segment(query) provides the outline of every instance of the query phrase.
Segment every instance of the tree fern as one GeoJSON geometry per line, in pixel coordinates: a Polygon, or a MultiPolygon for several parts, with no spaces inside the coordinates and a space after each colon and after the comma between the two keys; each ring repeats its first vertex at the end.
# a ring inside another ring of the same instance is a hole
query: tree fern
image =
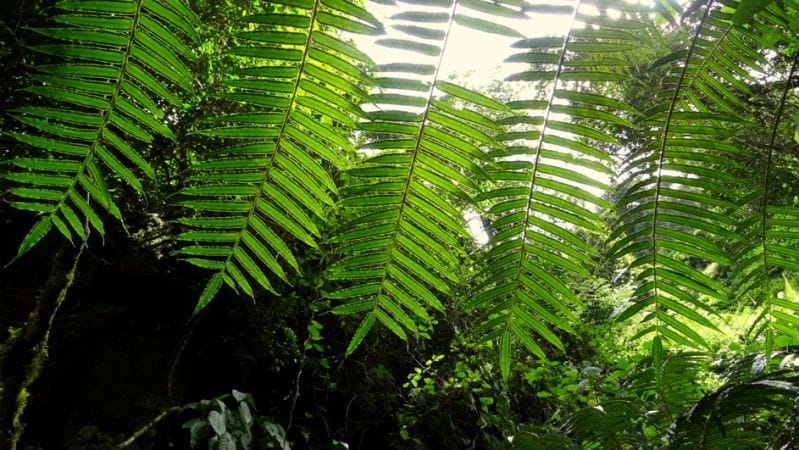
{"type": "Polygon", "coordinates": [[[273,291],[270,274],[287,281],[286,269],[298,270],[298,264],[286,240],[295,239],[313,247],[319,234],[316,218],[325,219],[334,203],[329,193],[337,191],[325,163],[338,167],[351,145],[348,138],[357,118],[364,116],[358,105],[365,96],[364,87],[372,82],[363,70],[371,60],[338,36],[341,31],[371,34],[382,34],[381,24],[365,9],[343,0],[281,0],[273,13],[249,15],[242,20],[249,25],[236,35],[240,44],[228,50],[226,54],[237,57],[244,67],[233,68],[224,83],[229,89],[221,98],[239,105],[249,112],[207,118],[206,125],[199,133],[224,142],[214,156],[195,164],[190,186],[180,192],[187,198],[181,204],[193,210],[195,215],[178,221],[191,228],[176,238],[191,243],[179,250],[189,263],[214,271],[199,300],[197,310],[205,306],[224,283],[253,297],[252,279],[266,290],[273,291]]]}
{"type": "Polygon", "coordinates": [[[697,6],[699,17],[688,48],[668,55],[653,65],[652,69],[670,65],[663,77],[663,100],[648,111],[639,123],[651,139],[627,158],[622,189],[620,226],[610,236],[614,242],[609,254],[614,256],[629,255],[632,259],[630,267],[639,269],[636,279],[639,284],[632,301],[625,305],[618,319],[625,319],[646,310],[643,322],[645,326],[636,336],[653,335],[652,348],[656,366],[660,366],[663,339],[699,349],[708,345],[697,326],[716,330],[716,326],[707,316],[716,314],[710,304],[727,298],[725,288],[687,260],[711,262],[723,266],[731,262],[718,242],[736,240],[737,236],[732,230],[736,177],[729,175],[741,150],[730,142],[731,128],[745,119],[739,116],[747,110],[743,99],[751,91],[746,83],[763,59],[746,44],[755,34],[736,29],[731,20],[731,15],[709,1],[697,6]]]}
{"type": "Polygon", "coordinates": [[[612,175],[609,165],[613,160],[602,147],[619,144],[609,130],[581,125],[577,120],[596,120],[618,128],[632,125],[621,113],[631,114],[633,109],[610,97],[581,89],[581,82],[618,82],[627,79],[624,52],[634,50],[640,44],[636,31],[646,26],[635,18],[641,11],[633,5],[613,5],[626,8],[624,18],[612,19],[602,11],[593,16],[584,10],[603,2],[577,2],[572,9],[572,28],[565,36],[520,40],[513,47],[526,50],[510,57],[507,61],[533,64],[533,69],[510,76],[511,81],[543,81],[549,83],[545,98],[511,102],[516,115],[502,122],[506,124],[528,124],[536,127],[508,132],[499,138],[507,145],[491,155],[496,158],[496,169],[489,172],[495,187],[478,198],[494,202],[487,212],[493,218],[494,235],[487,252],[488,270],[478,291],[466,306],[470,309],[481,308],[483,320],[476,330],[482,341],[499,339],[500,366],[504,376],[508,376],[512,341],[517,340],[536,356],[547,358],[538,338],[563,351],[564,345],[554,329],[573,333],[574,310],[581,302],[569,286],[568,276],[590,277],[589,269],[600,255],[581,236],[584,231],[599,233],[604,228],[596,209],[612,206],[600,196],[611,189],[604,179],[612,175]],[[585,23],[585,27],[576,27],[577,22],[585,23]]]}
{"type": "Polygon", "coordinates": [[[460,240],[470,238],[464,226],[462,211],[455,202],[470,203],[470,194],[478,188],[474,180],[482,174],[479,164],[485,157],[485,148],[498,145],[491,136],[500,128],[490,119],[476,111],[476,106],[503,111],[502,105],[484,96],[437,78],[452,24],[457,22],[486,31],[509,35],[513,31],[473,17],[468,13],[473,10],[497,14],[522,15],[518,10],[482,1],[436,0],[414,4],[424,5],[424,9],[401,12],[393,17],[393,27],[409,38],[388,38],[379,43],[431,57],[437,64],[390,64],[379,68],[380,76],[376,80],[381,89],[370,97],[374,110],[360,127],[366,132],[368,142],[361,147],[372,154],[349,171],[353,181],[343,189],[340,205],[354,216],[331,241],[344,256],[328,269],[328,280],[345,283],[343,287],[329,292],[326,297],[344,302],[332,310],[339,314],[365,314],[347,350],[348,354],[355,350],[376,321],[404,340],[407,332],[417,333],[417,324],[430,322],[429,310],[444,311],[442,298],[451,293],[450,284],[458,281],[454,274],[462,252],[460,240]],[[445,94],[462,106],[440,99],[437,94],[445,94]]]}
{"type": "Polygon", "coordinates": [[[88,232],[84,222],[104,235],[104,223],[98,205],[121,221],[123,215],[114,202],[107,186],[109,177],[119,178],[141,193],[143,187],[137,171],[153,178],[155,174],[137,148],[158,136],[173,138],[165,119],[165,110],[183,106],[177,90],[191,90],[193,73],[186,63],[194,58],[191,48],[196,39],[196,18],[181,0],[157,1],[153,0],[101,1],[63,0],[54,5],[64,12],[53,17],[61,26],[33,30],[51,40],[52,44],[34,46],[32,50],[55,57],[56,63],[39,66],[31,78],[39,84],[24,89],[40,100],[10,111],[12,115],[28,128],[29,132],[12,132],[6,133],[20,142],[36,149],[32,157],[17,157],[9,162],[16,168],[2,176],[18,184],[9,190],[16,198],[9,203],[19,209],[34,211],[42,215],[21,243],[17,257],[31,248],[54,227],[66,238],[85,240],[88,232]]]}

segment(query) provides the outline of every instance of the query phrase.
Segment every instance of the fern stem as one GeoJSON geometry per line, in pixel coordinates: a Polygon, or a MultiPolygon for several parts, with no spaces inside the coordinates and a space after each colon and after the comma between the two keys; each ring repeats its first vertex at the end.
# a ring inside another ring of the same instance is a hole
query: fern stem
{"type": "Polygon", "coordinates": [[[175,403],[174,392],[174,380],[180,360],[202,316],[200,313],[193,313],[187,322],[184,326],[184,331],[189,323],[191,324],[181,342],[180,346],[174,354],[171,362],[166,384],[167,396],[171,402],[175,403]]]}
{"type": "MultiPolygon", "coordinates": [[[[303,350],[298,364],[299,366],[294,381],[294,392],[292,396],[291,406],[289,412],[287,423],[285,430],[286,435],[288,435],[292,427],[297,404],[300,394],[300,385],[306,359],[307,359],[307,351],[312,340],[310,330],[308,336],[303,343],[303,350]]],[[[309,325],[305,328],[309,330],[315,319],[315,314],[312,310],[309,321],[309,325]]]]}

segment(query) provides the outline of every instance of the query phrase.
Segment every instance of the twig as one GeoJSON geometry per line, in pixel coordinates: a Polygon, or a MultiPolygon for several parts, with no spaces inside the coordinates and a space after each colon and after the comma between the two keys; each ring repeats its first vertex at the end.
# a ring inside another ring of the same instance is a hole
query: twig
{"type": "MultiPolygon", "coordinates": [[[[300,382],[305,362],[308,343],[311,339],[310,331],[305,341],[303,341],[303,349],[296,377],[295,378],[295,388],[292,400],[292,404],[290,409],[286,432],[287,436],[292,426],[294,413],[295,411],[297,402],[300,395],[300,382]]],[[[313,311],[310,320],[312,324],[315,318],[313,311]]]]}
{"type": "Polygon", "coordinates": [[[349,400],[345,409],[345,424],[344,422],[345,431],[345,433],[348,427],[349,419],[350,408],[352,404],[356,398],[358,394],[356,392],[350,400],[349,400]]]}
{"type": "Polygon", "coordinates": [[[22,20],[23,16],[23,10],[25,3],[21,1],[18,11],[17,20],[13,33],[15,39],[16,41],[16,35],[18,32],[21,25],[22,20]]]}
{"type": "Polygon", "coordinates": [[[167,394],[170,401],[175,402],[173,395],[173,382],[175,373],[180,359],[189,341],[193,334],[201,316],[200,314],[193,314],[190,320],[193,322],[186,336],[177,352],[176,352],[171,364],[169,373],[167,379],[167,394]]]}
{"type": "Polygon", "coordinates": [[[146,433],[167,417],[180,410],[182,407],[174,406],[166,409],[135,432],[126,440],[115,447],[115,449],[120,449],[128,447],[136,441],[140,437],[146,433]]]}

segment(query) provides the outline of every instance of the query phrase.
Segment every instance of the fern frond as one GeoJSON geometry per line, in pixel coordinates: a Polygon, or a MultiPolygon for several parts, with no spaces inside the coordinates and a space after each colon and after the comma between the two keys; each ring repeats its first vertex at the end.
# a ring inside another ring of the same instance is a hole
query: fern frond
{"type": "Polygon", "coordinates": [[[628,156],[625,169],[626,180],[622,186],[620,226],[611,234],[611,256],[629,255],[632,259],[631,267],[640,268],[637,276],[638,288],[617,319],[624,320],[644,310],[645,327],[635,337],[654,335],[652,343],[653,353],[663,340],[698,348],[708,348],[700,327],[716,329],[716,325],[706,317],[717,314],[710,304],[726,299],[727,293],[722,285],[697,267],[711,262],[725,267],[731,261],[718,241],[735,241],[739,238],[733,230],[734,189],[740,181],[730,173],[741,165],[736,160],[742,151],[730,141],[730,128],[743,121],[747,108],[744,100],[750,92],[747,82],[765,60],[746,45],[747,37],[731,23],[729,14],[709,2],[697,9],[700,16],[688,48],[668,55],[652,66],[670,66],[663,78],[663,101],[649,111],[640,123],[653,139],[628,156]]]}
{"type": "Polygon", "coordinates": [[[270,275],[289,282],[285,269],[299,270],[297,262],[289,247],[290,240],[297,240],[313,248],[320,233],[317,223],[327,217],[334,203],[330,193],[337,190],[325,164],[340,167],[345,154],[351,146],[348,137],[357,119],[364,116],[359,105],[366,95],[360,87],[372,83],[363,67],[373,64],[369,58],[339,37],[340,32],[380,34],[383,26],[366,10],[345,0],[283,0],[275,13],[250,15],[242,20],[249,25],[235,36],[240,44],[226,51],[228,55],[239,57],[248,67],[235,67],[224,84],[230,89],[219,96],[240,106],[248,112],[207,118],[208,127],[198,133],[225,142],[213,158],[195,163],[190,186],[180,192],[187,198],[180,203],[196,214],[178,221],[190,228],[176,239],[192,243],[179,250],[189,263],[214,271],[197,304],[197,312],[213,298],[223,283],[253,296],[252,280],[268,291],[274,292],[270,275]]]}
{"type": "Polygon", "coordinates": [[[648,393],[656,392],[659,405],[655,419],[665,417],[666,421],[674,421],[672,416],[684,410],[701,398],[704,393],[703,388],[696,380],[696,374],[708,369],[709,359],[706,354],[698,352],[672,352],[663,356],[658,371],[652,358],[647,358],[640,362],[638,368],[624,385],[624,391],[631,392],[641,398],[646,397],[648,393]]]}
{"type": "MultiPolygon", "coordinates": [[[[799,412],[799,375],[794,364],[795,352],[779,363],[780,370],[755,373],[750,365],[742,365],[743,373],[733,373],[720,388],[707,394],[681,415],[672,428],[667,438],[673,448],[705,448],[744,449],[765,447],[770,448],[791,448],[797,441],[795,426],[799,412]]],[[[760,358],[765,360],[766,356],[761,353],[760,358]]]]}
{"type": "Polygon", "coordinates": [[[607,400],[596,406],[583,408],[570,415],[561,427],[561,432],[571,437],[578,442],[585,442],[600,443],[602,448],[634,448],[646,440],[642,428],[635,425],[647,412],[647,404],[639,400],[634,401],[626,400],[607,400]]]}
{"type": "Polygon", "coordinates": [[[472,193],[479,189],[474,180],[483,174],[479,164],[485,157],[485,148],[498,146],[492,135],[499,133],[499,125],[479,112],[479,108],[504,111],[504,106],[480,94],[438,79],[438,72],[452,25],[464,10],[485,9],[489,11],[522,14],[515,10],[483,1],[435,1],[422,10],[401,12],[393,17],[395,29],[415,39],[386,39],[382,44],[424,55],[435,56],[435,64],[400,64],[381,67],[377,81],[382,89],[370,97],[374,111],[369,114],[370,121],[361,124],[369,140],[361,148],[370,155],[349,171],[353,181],[343,189],[339,205],[354,216],[332,240],[344,257],[329,267],[327,280],[345,284],[325,296],[344,302],[332,310],[339,314],[365,314],[347,350],[347,354],[353,353],[376,321],[403,339],[418,332],[418,324],[430,324],[430,310],[444,311],[444,303],[441,298],[451,293],[450,284],[457,281],[454,274],[463,251],[459,241],[470,238],[464,224],[461,204],[470,204],[472,193]]]}
{"type": "Polygon", "coordinates": [[[63,12],[53,17],[61,26],[33,30],[52,40],[52,44],[33,46],[34,51],[53,56],[58,62],[40,66],[31,78],[39,84],[23,89],[39,98],[33,104],[14,109],[10,113],[30,131],[6,133],[18,141],[35,149],[34,157],[17,157],[9,162],[17,169],[2,176],[20,185],[9,190],[17,198],[9,203],[16,208],[40,213],[41,217],[24,239],[18,251],[17,258],[31,248],[54,227],[67,239],[86,240],[88,230],[85,221],[102,235],[105,231],[98,205],[120,221],[122,216],[107,187],[108,178],[118,178],[140,192],[144,189],[137,171],[151,178],[155,175],[138,148],[159,136],[172,139],[173,135],[165,121],[165,110],[183,106],[176,90],[187,91],[192,89],[192,70],[186,65],[195,59],[191,48],[197,40],[195,16],[181,0],[135,0],[108,2],[65,0],[54,5],[63,12]]]}
{"type": "MultiPolygon", "coordinates": [[[[611,190],[607,181],[613,174],[609,166],[613,160],[605,148],[619,144],[612,129],[633,126],[625,116],[635,114],[632,108],[608,96],[581,89],[580,82],[591,81],[595,87],[607,82],[619,82],[628,78],[624,53],[639,47],[638,31],[647,25],[634,19],[640,11],[634,4],[621,18],[613,19],[603,14],[593,15],[579,9],[593,2],[579,2],[572,12],[572,28],[565,37],[538,38],[519,41],[513,46],[526,51],[509,57],[508,61],[533,64],[533,69],[509,76],[510,81],[544,81],[549,83],[545,98],[510,102],[517,115],[501,121],[506,124],[534,124],[534,129],[516,127],[499,138],[507,145],[493,154],[497,167],[488,174],[496,187],[479,196],[479,200],[491,200],[487,213],[493,220],[494,235],[486,255],[488,262],[481,286],[465,307],[483,312],[481,323],[476,329],[482,342],[499,338],[500,355],[509,355],[512,337],[539,358],[547,358],[541,340],[562,351],[564,344],[555,330],[573,333],[574,311],[581,303],[569,285],[569,276],[591,277],[589,269],[599,256],[596,250],[585,242],[585,233],[603,233],[603,224],[596,210],[612,207],[601,195],[611,190]],[[584,28],[576,26],[576,22],[586,23],[584,28]]],[[[510,364],[508,357],[500,357],[501,371],[507,378],[510,364]]]]}
{"type": "Polygon", "coordinates": [[[784,121],[788,96],[799,58],[794,58],[780,98],[770,131],[761,181],[756,190],[746,197],[746,201],[742,208],[745,218],[740,221],[737,231],[742,237],[741,242],[732,249],[736,263],[732,276],[736,283],[736,293],[739,298],[750,298],[764,309],[752,326],[755,336],[764,335],[764,354],[771,355],[776,335],[785,335],[799,340],[799,298],[786,278],[783,297],[775,296],[772,273],[776,270],[793,271],[799,269],[799,254],[796,250],[799,239],[799,209],[792,205],[781,204],[773,199],[773,190],[776,179],[776,163],[779,157],[777,146],[780,124],[784,121]]]}

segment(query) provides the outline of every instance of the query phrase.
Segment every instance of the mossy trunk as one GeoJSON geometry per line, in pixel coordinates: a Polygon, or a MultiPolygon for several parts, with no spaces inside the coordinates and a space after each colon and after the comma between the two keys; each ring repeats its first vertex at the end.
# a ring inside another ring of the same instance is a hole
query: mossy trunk
{"type": "Polygon", "coordinates": [[[51,271],[45,284],[38,294],[34,307],[28,318],[19,328],[10,330],[8,340],[0,346],[0,447],[15,450],[25,426],[21,420],[26,404],[30,387],[40,375],[43,365],[47,358],[50,333],[54,319],[70,288],[73,283],[79,260],[85,246],[79,248],[72,259],[63,257],[68,253],[68,248],[65,243],[54,256],[51,271]]]}

